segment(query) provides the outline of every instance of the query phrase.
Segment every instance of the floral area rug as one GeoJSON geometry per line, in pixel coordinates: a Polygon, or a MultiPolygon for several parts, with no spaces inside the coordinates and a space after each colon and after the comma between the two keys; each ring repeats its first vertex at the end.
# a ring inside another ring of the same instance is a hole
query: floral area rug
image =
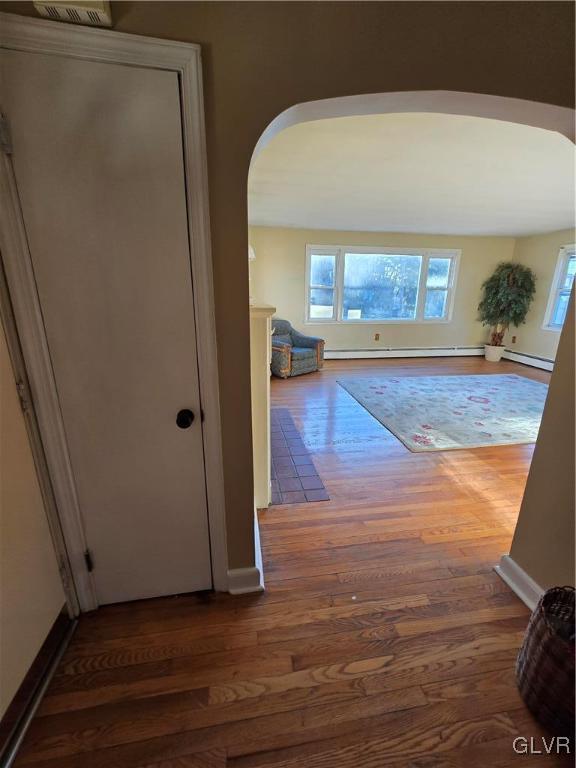
{"type": "Polygon", "coordinates": [[[532,443],[536,441],[548,388],[545,384],[518,375],[444,375],[446,376],[342,379],[338,383],[412,452],[458,449],[509,444],[532,443]]]}

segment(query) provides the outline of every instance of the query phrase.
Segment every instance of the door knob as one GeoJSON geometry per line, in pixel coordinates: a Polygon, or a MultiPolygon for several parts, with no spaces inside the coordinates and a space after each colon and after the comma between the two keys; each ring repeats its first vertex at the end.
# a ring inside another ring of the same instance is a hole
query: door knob
{"type": "Polygon", "coordinates": [[[178,427],[182,429],[186,429],[190,427],[193,422],[195,417],[193,412],[189,409],[183,409],[178,412],[176,419],[176,423],[178,427]]]}

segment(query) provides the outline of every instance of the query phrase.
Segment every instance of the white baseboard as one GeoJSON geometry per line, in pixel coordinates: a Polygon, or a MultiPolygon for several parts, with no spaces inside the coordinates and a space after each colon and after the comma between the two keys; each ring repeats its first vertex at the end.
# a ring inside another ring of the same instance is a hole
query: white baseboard
{"type": "Polygon", "coordinates": [[[502,358],[552,372],[554,368],[554,361],[550,360],[550,359],[520,352],[516,352],[508,349],[506,349],[502,358]]]}
{"type": "Polygon", "coordinates": [[[254,520],[255,566],[228,570],[228,590],[230,594],[237,595],[264,591],[264,577],[263,566],[258,519],[256,510],[255,508],[254,520]]]}
{"type": "Polygon", "coordinates": [[[262,575],[257,567],[248,567],[246,568],[230,569],[228,572],[229,593],[233,595],[238,595],[263,591],[262,575]]]}
{"type": "Polygon", "coordinates": [[[499,564],[493,568],[496,572],[522,601],[533,611],[544,591],[509,555],[503,555],[499,564]]]}
{"type": "Polygon", "coordinates": [[[262,592],[265,588],[264,581],[264,574],[262,554],[260,536],[258,514],[256,507],[254,513],[254,535],[255,557],[255,566],[258,570],[260,575],[260,589],[262,592]]]}
{"type": "MultiPolygon", "coordinates": [[[[325,350],[324,359],[374,359],[397,358],[440,357],[483,356],[484,352],[484,346],[465,346],[461,347],[385,348],[374,349],[334,350],[325,350]]],[[[503,354],[503,359],[509,360],[552,372],[555,362],[549,359],[529,354],[506,349],[503,354]]]]}

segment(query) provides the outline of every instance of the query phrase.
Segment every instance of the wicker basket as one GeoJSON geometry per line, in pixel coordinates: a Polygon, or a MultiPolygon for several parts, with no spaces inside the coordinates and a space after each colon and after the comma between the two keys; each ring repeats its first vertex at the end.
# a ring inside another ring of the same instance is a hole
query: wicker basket
{"type": "Polygon", "coordinates": [[[574,737],[575,703],[575,652],[574,633],[575,611],[575,593],[573,587],[557,587],[549,590],[542,596],[531,618],[517,659],[516,672],[518,687],[527,706],[538,721],[555,736],[574,737]]]}

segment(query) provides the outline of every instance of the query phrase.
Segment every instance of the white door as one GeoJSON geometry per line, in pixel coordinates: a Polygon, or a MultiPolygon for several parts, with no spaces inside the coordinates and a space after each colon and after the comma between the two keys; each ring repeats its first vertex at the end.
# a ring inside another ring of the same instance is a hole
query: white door
{"type": "Polygon", "coordinates": [[[94,565],[93,577],[100,604],[205,589],[212,587],[193,295],[184,176],[179,86],[177,73],[42,54],[2,51],[2,105],[11,128],[15,174],[86,537],[94,565]]]}

